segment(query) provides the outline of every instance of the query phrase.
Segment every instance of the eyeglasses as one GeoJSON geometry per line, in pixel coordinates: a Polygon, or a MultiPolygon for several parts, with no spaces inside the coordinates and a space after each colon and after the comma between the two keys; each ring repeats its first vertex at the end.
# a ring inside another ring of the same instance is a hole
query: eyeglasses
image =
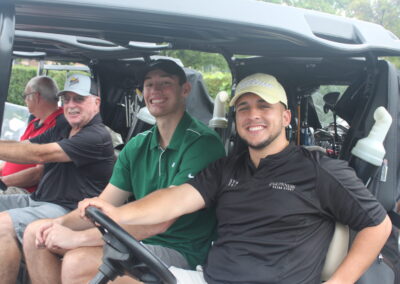
{"type": "Polygon", "coordinates": [[[76,95],[78,96],[70,97],[62,96],[60,99],[63,104],[67,104],[72,100],[74,103],[79,104],[83,103],[87,98],[87,96],[82,96],[76,95]]]}
{"type": "Polygon", "coordinates": [[[25,94],[27,93],[23,93],[22,97],[23,97],[24,100],[27,100],[25,99],[31,95],[35,94],[37,92],[33,92],[29,93],[25,94]]]}

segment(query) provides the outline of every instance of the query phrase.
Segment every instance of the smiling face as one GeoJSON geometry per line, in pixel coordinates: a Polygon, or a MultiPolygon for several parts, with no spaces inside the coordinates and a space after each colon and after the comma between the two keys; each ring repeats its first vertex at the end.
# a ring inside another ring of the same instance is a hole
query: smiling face
{"type": "Polygon", "coordinates": [[[73,129],[77,129],[81,128],[85,125],[99,112],[100,98],[92,95],[88,96],[81,96],[75,93],[71,92],[66,92],[62,97],[64,112],[65,117],[73,129]]]}
{"type": "Polygon", "coordinates": [[[285,132],[285,128],[289,125],[291,117],[290,111],[285,109],[282,103],[270,104],[258,96],[252,93],[248,93],[241,96],[236,103],[236,126],[239,136],[246,142],[250,149],[255,150],[262,150],[268,147],[273,148],[281,145],[287,143],[285,132]]]}
{"type": "Polygon", "coordinates": [[[161,70],[157,69],[147,73],[144,80],[143,91],[145,103],[150,113],[157,118],[173,116],[181,116],[185,109],[185,100],[190,91],[190,84],[187,82],[180,85],[178,76],[169,74],[161,70]]]}

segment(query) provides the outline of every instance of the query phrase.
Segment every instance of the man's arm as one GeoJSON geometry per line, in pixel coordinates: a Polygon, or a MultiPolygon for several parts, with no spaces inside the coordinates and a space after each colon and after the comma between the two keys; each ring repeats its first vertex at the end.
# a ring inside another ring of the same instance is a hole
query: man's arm
{"type": "MultiPolygon", "coordinates": [[[[87,221],[80,218],[78,208],[65,215],[55,219],[55,222],[59,224],[69,228],[73,230],[85,230],[93,227],[92,223],[87,221]]],[[[120,189],[109,183],[103,191],[98,198],[107,202],[117,207],[123,205],[124,203],[129,197],[131,193],[120,189]]]]}
{"type": "MultiPolygon", "coordinates": [[[[69,250],[85,246],[102,246],[104,243],[100,232],[96,227],[81,231],[76,231],[69,229],[69,228],[53,222],[47,223],[42,237],[37,238],[36,243],[37,247],[45,247],[49,249],[56,249],[69,250]]],[[[142,240],[166,231],[175,220],[170,221],[155,225],[142,225],[132,226],[126,225],[122,226],[126,231],[132,235],[138,240],[142,240]]]]}
{"type": "Polygon", "coordinates": [[[11,141],[0,141],[0,160],[16,163],[22,164],[31,163],[41,164],[51,162],[67,162],[71,161],[67,154],[61,148],[58,143],[54,143],[40,144],[31,143],[27,140],[21,142],[11,141]]]}
{"type": "Polygon", "coordinates": [[[26,188],[27,187],[33,186],[38,184],[43,174],[44,166],[40,164],[39,164],[34,167],[28,168],[24,170],[5,176],[4,175],[1,179],[7,186],[13,186],[26,188]]]}
{"type": "MultiPolygon", "coordinates": [[[[43,225],[41,232],[37,236],[37,246],[42,246],[44,243],[47,248],[54,249],[72,249],[84,246],[98,246],[103,245],[102,237],[98,229],[93,227],[92,223],[80,218],[77,209],[67,214],[43,225]]],[[[174,221],[173,220],[159,224],[146,226],[123,226],[129,233],[133,235],[136,239],[140,240],[165,232],[174,221]]],[[[119,206],[123,204],[130,195],[130,193],[122,190],[109,183],[106,188],[99,197],[103,200],[109,202],[115,206],[119,206]]]]}
{"type": "MultiPolygon", "coordinates": [[[[79,211],[76,209],[63,216],[53,219],[48,220],[48,222],[44,222],[40,227],[36,233],[36,246],[40,247],[69,249],[75,248],[81,246],[86,246],[90,245],[94,246],[102,244],[101,236],[97,229],[93,228],[93,224],[87,220],[83,220],[79,215],[79,211]]],[[[123,191],[109,183],[99,197],[107,201],[116,206],[121,206],[129,196],[129,192],[123,191]]]]}
{"type": "Polygon", "coordinates": [[[381,250],[390,234],[392,228],[391,221],[387,215],[383,222],[376,226],[365,228],[358,233],[352,245],[348,254],[330,279],[324,283],[331,284],[341,283],[339,284],[355,283],[373,262],[381,250]]]}
{"type": "Polygon", "coordinates": [[[79,203],[78,208],[80,211],[81,217],[85,218],[85,209],[89,206],[93,206],[99,208],[108,215],[115,221],[122,224],[133,225],[151,225],[158,224],[175,219],[183,215],[191,213],[204,208],[205,202],[202,196],[194,187],[189,184],[183,184],[183,185],[162,189],[155,191],[141,199],[117,208],[111,204],[99,198],[85,199],[79,203]]]}

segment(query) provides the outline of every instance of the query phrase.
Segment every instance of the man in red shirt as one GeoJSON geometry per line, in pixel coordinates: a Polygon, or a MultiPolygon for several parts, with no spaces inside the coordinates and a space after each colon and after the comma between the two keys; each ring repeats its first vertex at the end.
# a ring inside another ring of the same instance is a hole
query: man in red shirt
{"type": "MultiPolygon", "coordinates": [[[[58,93],[58,87],[54,80],[46,76],[38,76],[31,79],[26,86],[23,95],[24,99],[30,113],[35,117],[28,125],[23,135],[21,136],[20,141],[26,140],[36,136],[55,126],[57,117],[64,112],[62,108],[58,107],[56,94],[58,93]]],[[[4,191],[0,190],[0,194],[8,194],[30,192],[34,192],[43,172],[43,165],[39,164],[20,164],[5,162],[0,165],[0,186],[4,191]]]]}

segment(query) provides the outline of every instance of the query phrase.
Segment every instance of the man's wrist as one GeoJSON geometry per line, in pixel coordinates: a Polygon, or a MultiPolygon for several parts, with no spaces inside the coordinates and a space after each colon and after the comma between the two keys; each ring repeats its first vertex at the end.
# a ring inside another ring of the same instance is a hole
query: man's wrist
{"type": "Polygon", "coordinates": [[[63,216],[59,216],[61,217],[54,218],[53,221],[55,223],[61,225],[63,225],[64,221],[63,223],[64,219],[63,221],[63,216]]]}

